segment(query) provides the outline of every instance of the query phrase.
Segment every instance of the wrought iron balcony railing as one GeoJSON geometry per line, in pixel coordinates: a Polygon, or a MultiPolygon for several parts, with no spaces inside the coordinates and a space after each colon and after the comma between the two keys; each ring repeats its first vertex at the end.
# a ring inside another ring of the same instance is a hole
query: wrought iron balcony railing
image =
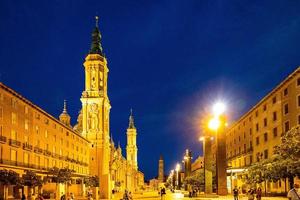
{"type": "Polygon", "coordinates": [[[1,135],[0,138],[0,143],[6,143],[7,139],[6,137],[1,135]]]}
{"type": "Polygon", "coordinates": [[[9,139],[9,145],[16,147],[20,147],[21,146],[21,142],[13,139],[9,139]]]}
{"type": "Polygon", "coordinates": [[[23,149],[25,150],[32,151],[33,147],[33,146],[27,143],[23,143],[23,149]]]}

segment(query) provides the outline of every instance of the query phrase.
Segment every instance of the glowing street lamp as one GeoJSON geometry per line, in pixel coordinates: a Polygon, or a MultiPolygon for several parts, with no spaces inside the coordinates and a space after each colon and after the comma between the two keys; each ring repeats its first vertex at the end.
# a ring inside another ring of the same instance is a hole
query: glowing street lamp
{"type": "Polygon", "coordinates": [[[221,195],[225,195],[227,194],[226,181],[226,159],[225,161],[226,155],[225,136],[221,134],[218,133],[219,128],[220,129],[222,133],[222,127],[227,126],[226,121],[225,123],[224,113],[226,109],[225,103],[219,102],[213,106],[213,118],[209,121],[208,126],[208,128],[216,133],[216,143],[217,147],[216,156],[216,167],[217,181],[216,179],[217,185],[217,194],[221,195]]]}
{"type": "Polygon", "coordinates": [[[180,165],[181,164],[177,163],[175,168],[176,174],[176,184],[178,190],[179,188],[179,177],[180,165]]]}

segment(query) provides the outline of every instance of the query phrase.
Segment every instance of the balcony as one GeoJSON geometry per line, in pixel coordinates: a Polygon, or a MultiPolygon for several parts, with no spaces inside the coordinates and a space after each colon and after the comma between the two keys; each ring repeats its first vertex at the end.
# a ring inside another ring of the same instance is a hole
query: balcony
{"type": "Polygon", "coordinates": [[[15,147],[20,147],[21,146],[21,142],[17,141],[18,140],[9,139],[9,145],[15,147]]]}
{"type": "Polygon", "coordinates": [[[33,146],[27,143],[23,143],[23,149],[25,150],[32,151],[33,147],[33,146]]]}
{"type": "Polygon", "coordinates": [[[0,136],[0,143],[6,143],[7,140],[5,136],[0,136]]]}
{"type": "Polygon", "coordinates": [[[35,148],[34,146],[34,152],[40,154],[44,153],[42,152],[44,151],[40,148],[36,146],[35,148]]]}
{"type": "Polygon", "coordinates": [[[46,150],[44,150],[44,155],[49,156],[53,155],[52,154],[50,151],[46,150]]]}

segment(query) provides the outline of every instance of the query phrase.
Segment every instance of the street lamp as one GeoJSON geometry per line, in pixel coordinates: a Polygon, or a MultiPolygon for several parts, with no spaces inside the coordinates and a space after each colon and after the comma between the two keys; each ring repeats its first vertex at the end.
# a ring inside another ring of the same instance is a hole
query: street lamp
{"type": "Polygon", "coordinates": [[[220,102],[217,102],[213,107],[213,118],[209,121],[208,126],[209,129],[215,132],[216,136],[216,172],[217,194],[222,195],[226,195],[227,193],[227,187],[226,183],[227,178],[226,169],[226,147],[225,136],[219,133],[223,132],[223,128],[227,125],[225,121],[224,114],[226,107],[224,103],[220,102]]]}
{"type": "Polygon", "coordinates": [[[180,165],[181,164],[177,163],[175,168],[176,174],[176,184],[178,190],[179,188],[179,177],[180,165]]]}

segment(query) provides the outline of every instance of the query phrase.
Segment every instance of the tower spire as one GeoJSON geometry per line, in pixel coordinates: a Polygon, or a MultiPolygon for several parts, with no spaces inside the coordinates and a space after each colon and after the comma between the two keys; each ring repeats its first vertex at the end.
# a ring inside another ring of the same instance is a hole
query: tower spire
{"type": "Polygon", "coordinates": [[[134,120],[133,116],[133,112],[132,107],[130,111],[129,123],[129,127],[127,128],[131,129],[135,129],[134,120]]]}
{"type": "Polygon", "coordinates": [[[63,113],[67,113],[67,101],[65,99],[64,102],[63,113]]]}
{"type": "Polygon", "coordinates": [[[103,51],[102,53],[101,38],[101,34],[99,30],[99,24],[98,26],[99,21],[99,17],[97,16],[95,16],[95,28],[93,32],[92,33],[92,42],[91,47],[89,53],[90,54],[98,54],[102,56],[104,56],[103,51]]]}

